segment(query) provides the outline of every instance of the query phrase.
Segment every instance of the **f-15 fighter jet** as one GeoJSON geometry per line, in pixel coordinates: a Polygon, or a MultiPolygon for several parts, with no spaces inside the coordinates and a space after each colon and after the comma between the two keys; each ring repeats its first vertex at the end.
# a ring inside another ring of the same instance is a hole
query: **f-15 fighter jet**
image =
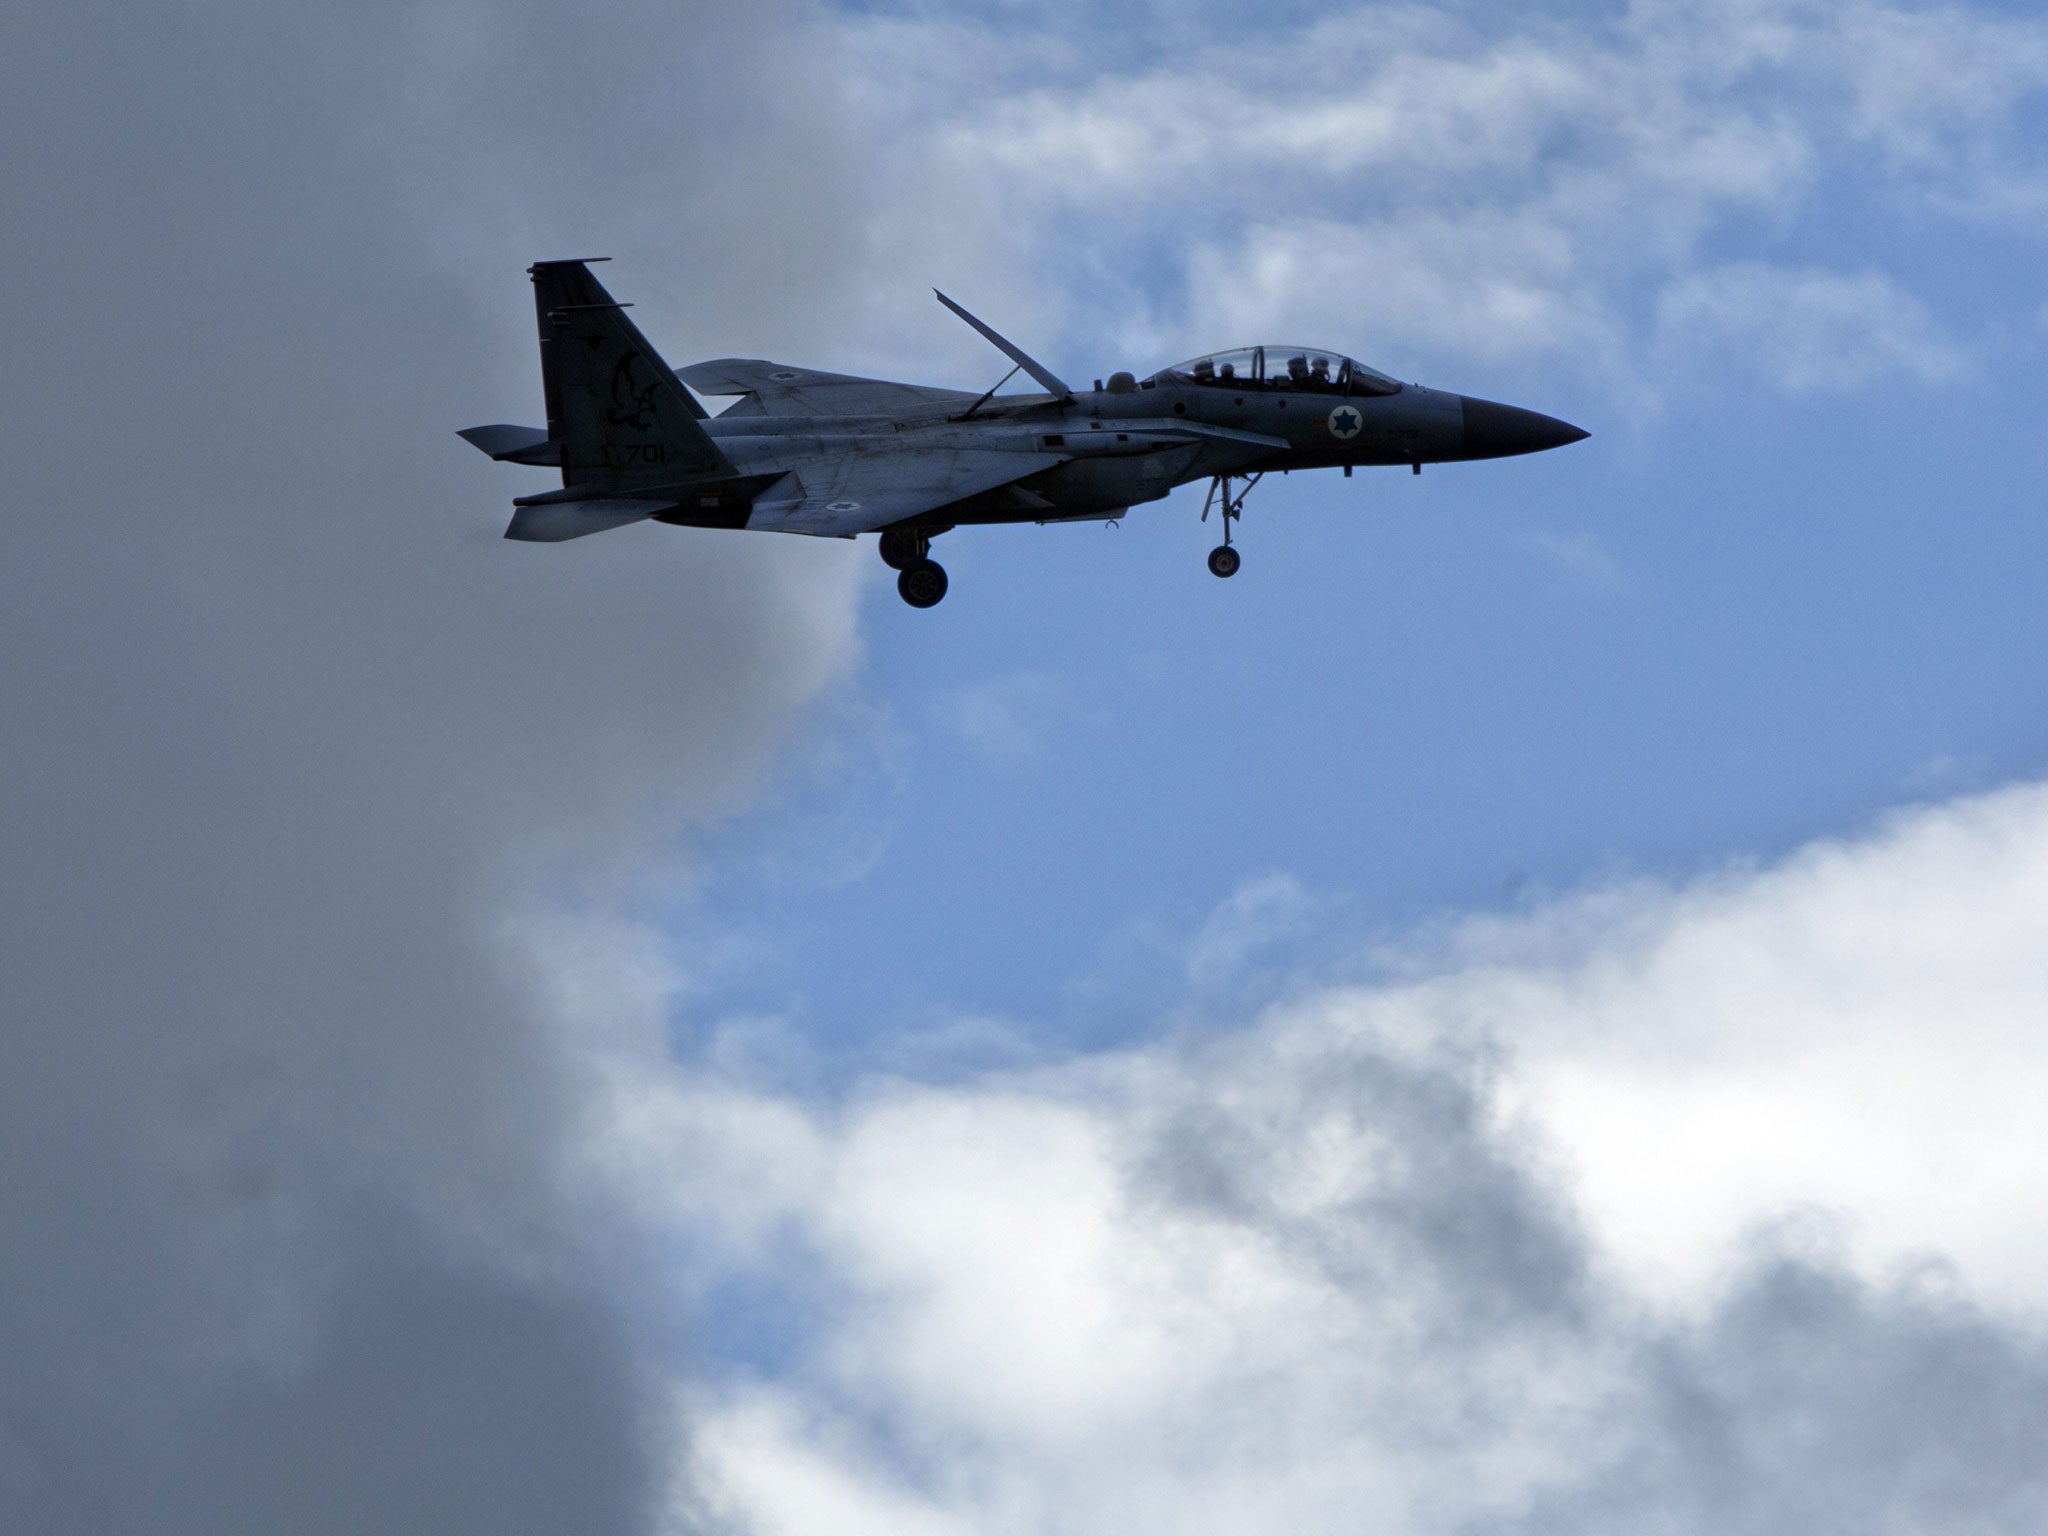
{"type": "Polygon", "coordinates": [[[560,468],[562,489],[516,498],[507,539],[558,542],[642,521],[847,538],[872,532],[907,604],[928,609],[946,596],[947,574],[930,556],[932,540],[958,526],[1112,519],[1185,483],[1211,481],[1202,516],[1218,509],[1223,541],[1207,558],[1216,577],[1231,577],[1241,562],[1231,534],[1251,488],[1273,471],[1426,464],[1527,454],[1584,439],[1582,429],[1530,410],[1399,382],[1329,348],[1261,345],[1194,359],[1141,379],[1120,371],[1080,392],[941,293],[939,300],[1010,359],[1012,370],[983,394],[854,377],[760,360],[723,358],[672,371],[580,258],[533,265],[547,426],[480,425],[459,434],[495,460],[560,468]],[[691,392],[741,398],[712,419],[691,392]],[[997,394],[1021,370],[1043,393],[997,394]]]}

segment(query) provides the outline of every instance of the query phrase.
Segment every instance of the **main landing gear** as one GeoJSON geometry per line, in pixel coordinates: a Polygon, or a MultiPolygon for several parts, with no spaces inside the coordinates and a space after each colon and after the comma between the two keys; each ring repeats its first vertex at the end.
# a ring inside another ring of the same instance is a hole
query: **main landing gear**
{"type": "Polygon", "coordinates": [[[1207,557],[1208,569],[1218,578],[1232,577],[1240,569],[1241,557],[1231,543],[1231,522],[1241,517],[1243,505],[1251,490],[1262,477],[1261,472],[1244,476],[1244,488],[1233,497],[1230,487],[1231,476],[1226,475],[1214,477],[1202,513],[1202,520],[1206,523],[1211,507],[1220,501],[1223,543],[1212,550],[1207,557]]]}
{"type": "Polygon", "coordinates": [[[946,596],[948,579],[944,568],[929,558],[930,535],[907,529],[887,529],[880,534],[879,551],[884,563],[899,573],[897,583],[899,594],[913,608],[925,609],[933,607],[946,596]]]}

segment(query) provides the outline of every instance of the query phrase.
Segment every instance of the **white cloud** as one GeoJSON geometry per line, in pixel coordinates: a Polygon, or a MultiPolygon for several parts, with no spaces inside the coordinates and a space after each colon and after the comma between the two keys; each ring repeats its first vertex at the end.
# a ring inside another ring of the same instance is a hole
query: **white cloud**
{"type": "MultiPolygon", "coordinates": [[[[1143,50],[1104,46],[1099,66],[1081,49],[946,20],[850,22],[845,35],[856,73],[888,80],[910,153],[896,186],[917,205],[894,219],[909,247],[959,253],[963,237],[995,242],[1027,314],[1050,302],[1035,287],[1050,255],[1086,279],[1075,324],[1098,349],[1076,367],[1202,351],[1238,338],[1296,332],[1378,355],[1400,373],[1443,362],[1519,359],[1630,380],[1659,320],[1659,294],[1718,261],[1775,248],[1823,194],[1921,218],[1964,212],[2030,230],[2041,199],[2023,114],[2048,86],[2048,24],[1973,10],[1838,0],[1770,0],[1706,7],[1641,0],[1620,16],[1566,24],[1528,15],[1471,25],[1421,7],[1342,8],[1312,24],[1231,31],[1190,15],[1143,50]],[[1181,300],[1152,276],[1161,262],[1186,288],[1181,300]]],[[[1864,268],[1870,258],[1820,251],[1821,265],[1864,268]]]]}
{"type": "Polygon", "coordinates": [[[1536,352],[1610,353],[1621,341],[1597,293],[1588,290],[1567,236],[1544,217],[1462,212],[1444,216],[1414,213],[1368,222],[1305,220],[1251,227],[1213,245],[1196,237],[1189,245],[1190,330],[1235,344],[1289,337],[1306,342],[1333,332],[1362,338],[1353,346],[1387,361],[1441,347],[1488,362],[1536,352]]]}
{"type": "Polygon", "coordinates": [[[1845,8],[1829,49],[1851,96],[1853,129],[1897,159],[1942,171],[1959,154],[1981,153],[1984,128],[2005,119],[2048,78],[2048,33],[2037,22],[1964,7],[1909,8],[1868,4],[1845,8]]]}
{"type": "MultiPolygon", "coordinates": [[[[1236,1532],[1251,1526],[1305,1530],[1694,1531],[1811,1529],[1817,1488],[1842,1529],[2032,1531],[2048,1513],[2048,1346],[2025,1319],[2048,1286],[2048,1164],[2038,1156],[2048,1085],[2048,786],[2025,786],[1905,813],[1868,835],[1685,885],[1605,888],[1516,917],[1471,919],[1393,956],[1389,980],[1311,993],[1236,1030],[939,1085],[880,1078],[835,1105],[616,1052],[604,1058],[617,1108],[598,1133],[696,1294],[733,1284],[806,1297],[806,1335],[779,1366],[692,1389],[704,1494],[726,1515],[789,1536],[861,1524],[927,1530],[1236,1532]]],[[[1236,903],[1283,919],[1299,895],[1280,881],[1236,903]]]]}
{"type": "Polygon", "coordinates": [[[1790,392],[1854,389],[1870,385],[1917,386],[1950,380],[1965,370],[1966,358],[1916,299],[1876,272],[1842,273],[1745,263],[1715,268],[1685,277],[1666,290],[1658,305],[1659,340],[1673,375],[1695,372],[1705,363],[1715,370],[1759,375],[1790,392]]]}
{"type": "Polygon", "coordinates": [[[1042,756],[1061,720],[1072,708],[1072,691],[1062,680],[1039,672],[1018,672],[974,682],[953,690],[939,705],[947,727],[969,751],[998,767],[1025,767],[1042,756]]]}
{"type": "Polygon", "coordinates": [[[1630,579],[1617,560],[1594,536],[1582,530],[1561,531],[1538,528],[1519,535],[1517,542],[1554,568],[1573,588],[1586,593],[1612,594],[1627,590],[1630,579]]]}
{"type": "MultiPolygon", "coordinates": [[[[2013,1305],[2048,1297],[2048,1173],[2037,1159],[2048,1080],[2048,790],[2026,786],[1913,814],[1864,844],[1820,844],[1773,870],[1676,893],[1641,892],[1623,935],[1571,965],[1523,964],[1496,971],[1479,961],[1478,1007],[1512,1023],[1533,1102],[1581,1170],[1581,1192],[1611,1243],[1641,1278],[1700,1280],[1747,1222],[1807,1201],[1847,1213],[1872,1261],[1897,1260],[1926,1245],[1954,1257],[1974,1282],[2013,1305]]],[[[1556,914],[1533,927],[1566,931],[1585,916],[1556,914]]]]}
{"type": "Polygon", "coordinates": [[[1208,916],[1190,947],[1186,965],[1189,982],[1196,991],[1208,991],[1224,980],[1243,972],[1254,955],[1267,944],[1294,931],[1311,902],[1299,882],[1289,875],[1269,875],[1245,883],[1208,916]]]}
{"type": "MultiPolygon", "coordinates": [[[[703,1422],[698,1459],[683,1469],[687,1477],[707,1483],[707,1493],[692,1496],[692,1510],[707,1504],[713,1518],[738,1516],[746,1529],[767,1536],[801,1536],[828,1530],[847,1536],[970,1536],[972,1529],[959,1514],[869,1476],[860,1447],[843,1443],[828,1426],[803,1418],[798,1405],[765,1394],[703,1422]]],[[[678,1533],[702,1528],[699,1522],[678,1518],[673,1524],[678,1533]]]]}

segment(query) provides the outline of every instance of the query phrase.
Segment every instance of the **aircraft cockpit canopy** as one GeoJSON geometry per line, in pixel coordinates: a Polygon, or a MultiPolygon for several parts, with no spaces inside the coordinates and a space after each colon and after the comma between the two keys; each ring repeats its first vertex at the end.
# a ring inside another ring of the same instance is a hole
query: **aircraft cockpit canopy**
{"type": "Polygon", "coordinates": [[[1284,391],[1345,395],[1389,395],[1399,392],[1401,385],[1386,375],[1332,350],[1297,346],[1262,346],[1217,353],[1185,362],[1163,371],[1159,380],[1239,390],[1284,391]]]}

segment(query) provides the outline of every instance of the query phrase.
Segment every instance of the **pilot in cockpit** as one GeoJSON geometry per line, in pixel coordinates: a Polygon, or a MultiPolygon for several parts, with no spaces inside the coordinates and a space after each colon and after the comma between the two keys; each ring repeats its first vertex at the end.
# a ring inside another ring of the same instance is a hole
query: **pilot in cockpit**
{"type": "MultiPolygon", "coordinates": [[[[1193,377],[1198,384],[1213,384],[1216,369],[1213,361],[1205,358],[1196,362],[1193,369],[1193,377]]],[[[1228,377],[1229,365],[1225,364],[1225,372],[1228,377]]]]}
{"type": "Polygon", "coordinates": [[[1234,363],[1227,361],[1221,364],[1220,373],[1221,379],[1227,382],[1234,382],[1236,378],[1236,369],[1234,363]]]}
{"type": "Polygon", "coordinates": [[[1327,390],[1332,386],[1329,374],[1330,362],[1327,357],[1318,356],[1313,358],[1309,366],[1313,387],[1322,390],[1327,390]]]}

